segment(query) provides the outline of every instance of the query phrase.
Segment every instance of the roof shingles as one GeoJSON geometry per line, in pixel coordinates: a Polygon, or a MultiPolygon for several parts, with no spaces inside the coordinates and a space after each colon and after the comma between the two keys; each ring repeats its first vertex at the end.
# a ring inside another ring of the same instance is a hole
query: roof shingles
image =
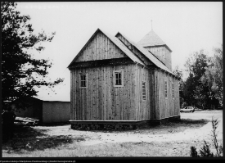
{"type": "Polygon", "coordinates": [[[138,45],[145,47],[148,46],[152,46],[165,45],[164,41],[153,31],[150,31],[147,35],[143,36],[145,37],[141,39],[138,43],[138,45]]]}

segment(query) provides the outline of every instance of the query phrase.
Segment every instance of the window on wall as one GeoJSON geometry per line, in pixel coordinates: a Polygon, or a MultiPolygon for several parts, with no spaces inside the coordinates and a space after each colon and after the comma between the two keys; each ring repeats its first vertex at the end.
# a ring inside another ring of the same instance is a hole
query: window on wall
{"type": "Polygon", "coordinates": [[[119,71],[114,71],[114,86],[117,87],[122,87],[123,85],[123,71],[121,70],[119,71]]]}
{"type": "Polygon", "coordinates": [[[85,74],[81,74],[80,77],[80,87],[82,88],[86,88],[87,86],[87,75],[85,74]]]}
{"type": "Polygon", "coordinates": [[[172,84],[172,98],[176,97],[175,96],[174,85],[174,83],[172,83],[172,84]]]}
{"type": "Polygon", "coordinates": [[[168,96],[167,83],[167,81],[165,81],[165,98],[169,97],[168,96]]]}
{"type": "Polygon", "coordinates": [[[142,99],[145,100],[146,100],[146,82],[142,82],[142,99]]]}

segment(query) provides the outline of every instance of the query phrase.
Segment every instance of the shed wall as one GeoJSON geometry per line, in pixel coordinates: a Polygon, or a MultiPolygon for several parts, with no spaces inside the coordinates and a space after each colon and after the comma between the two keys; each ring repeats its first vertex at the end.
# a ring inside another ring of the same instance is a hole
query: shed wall
{"type": "Polygon", "coordinates": [[[43,120],[43,123],[47,123],[62,122],[68,122],[70,118],[70,102],[57,102],[53,101],[49,102],[47,101],[43,101],[42,108],[43,106],[43,112],[42,116],[43,120]]]}

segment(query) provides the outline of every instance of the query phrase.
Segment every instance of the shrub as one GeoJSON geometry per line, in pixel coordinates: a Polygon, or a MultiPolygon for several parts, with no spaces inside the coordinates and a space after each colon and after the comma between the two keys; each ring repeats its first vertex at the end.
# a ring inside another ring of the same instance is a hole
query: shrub
{"type": "Polygon", "coordinates": [[[214,155],[210,150],[208,143],[205,140],[204,143],[203,147],[200,149],[199,153],[200,153],[199,155],[195,147],[193,146],[191,146],[190,151],[190,156],[193,157],[222,157],[223,153],[223,146],[218,144],[217,136],[216,131],[216,130],[218,126],[218,121],[216,118],[215,121],[212,117],[212,129],[213,127],[212,132],[213,144],[216,150],[216,154],[214,155]]]}

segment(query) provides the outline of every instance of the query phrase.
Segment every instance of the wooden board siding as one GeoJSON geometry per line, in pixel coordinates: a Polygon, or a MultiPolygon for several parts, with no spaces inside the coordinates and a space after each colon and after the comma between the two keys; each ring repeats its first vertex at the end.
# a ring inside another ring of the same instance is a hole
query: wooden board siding
{"type": "Polygon", "coordinates": [[[71,75],[72,75],[73,83],[71,84],[73,88],[71,94],[73,101],[71,101],[74,112],[73,110],[72,120],[135,120],[135,77],[136,79],[135,72],[135,64],[130,65],[104,66],[96,68],[91,68],[73,69],[71,75]],[[113,87],[113,71],[118,70],[122,69],[124,73],[124,87],[113,87]],[[80,73],[86,73],[88,80],[87,88],[80,88],[79,84],[80,80],[80,73]]]}
{"type": "Polygon", "coordinates": [[[159,60],[163,62],[166,66],[167,67],[172,71],[172,67],[171,56],[171,52],[164,46],[160,46],[158,47],[144,47],[147,49],[151,51],[159,60]]]}
{"type": "Polygon", "coordinates": [[[141,53],[138,49],[134,46],[125,38],[119,33],[115,36],[132,52],[140,59],[146,64],[144,65],[153,65],[152,62],[148,61],[150,60],[148,59],[142,54],[141,53]]]}
{"type": "Polygon", "coordinates": [[[99,32],[90,42],[86,47],[81,53],[79,57],[77,58],[76,62],[90,61],[99,60],[110,59],[126,57],[126,55],[111,42],[105,35],[99,32]]]}
{"type": "Polygon", "coordinates": [[[148,69],[149,79],[149,100],[150,114],[149,112],[150,116],[150,120],[156,120],[156,116],[157,112],[156,107],[156,99],[155,101],[156,95],[155,97],[156,93],[155,84],[154,84],[155,82],[154,69],[156,69],[152,67],[148,69]]]}
{"type": "Polygon", "coordinates": [[[136,116],[135,114],[136,120],[150,120],[151,118],[151,101],[152,97],[149,95],[151,95],[150,88],[153,85],[150,85],[152,80],[151,79],[151,74],[149,73],[149,69],[147,69],[141,66],[137,65],[136,64],[135,71],[136,76],[135,81],[135,86],[136,86],[134,90],[135,90],[135,104],[136,116]],[[145,82],[146,84],[146,100],[143,100],[142,95],[142,82],[145,82]]]}
{"type": "MultiPolygon", "coordinates": [[[[74,72],[70,71],[70,101],[74,101],[73,100],[73,95],[74,97],[73,91],[75,91],[71,88],[75,88],[73,85],[73,80],[74,82],[73,77],[74,75],[71,74],[74,72]]],[[[74,115],[73,112],[74,111],[73,107],[73,103],[71,102],[70,105],[70,120],[75,118],[72,116],[74,115]]]]}
{"type": "Polygon", "coordinates": [[[158,120],[180,115],[179,96],[179,89],[178,80],[163,72],[158,70],[156,70],[155,73],[155,77],[156,83],[155,81],[156,97],[156,110],[159,111],[156,115],[156,119],[158,119],[158,120]],[[165,98],[165,81],[169,82],[168,83],[168,96],[169,97],[165,98]],[[175,93],[175,97],[173,99],[172,96],[172,82],[174,82],[175,93]]]}

